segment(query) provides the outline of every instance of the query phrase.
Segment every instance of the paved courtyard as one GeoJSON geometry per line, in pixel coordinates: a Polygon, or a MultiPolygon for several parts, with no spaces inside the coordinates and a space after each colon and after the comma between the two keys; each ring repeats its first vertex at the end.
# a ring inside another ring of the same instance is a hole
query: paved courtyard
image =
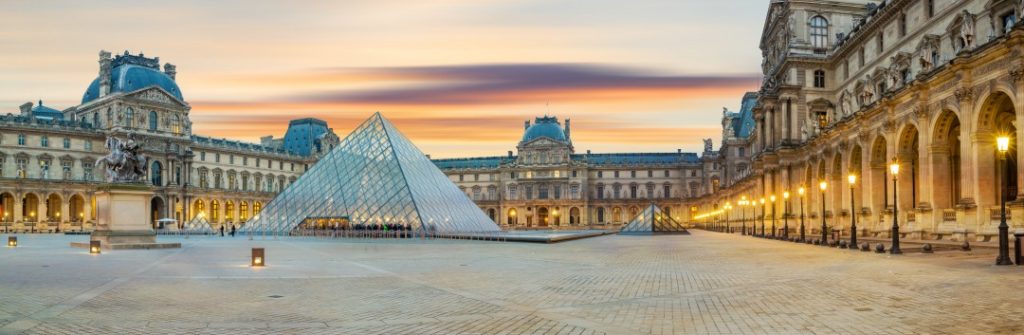
{"type": "Polygon", "coordinates": [[[280,334],[835,334],[923,334],[1024,333],[1024,267],[992,267],[992,251],[912,253],[899,257],[697,231],[689,236],[607,236],[555,244],[538,244],[439,240],[428,241],[279,239],[214,238],[162,239],[183,242],[182,250],[108,251],[98,257],[67,246],[69,242],[85,240],[84,236],[20,235],[20,247],[0,249],[0,333],[27,334],[280,334]],[[267,247],[268,268],[257,269],[247,267],[250,246],[267,247]]]}

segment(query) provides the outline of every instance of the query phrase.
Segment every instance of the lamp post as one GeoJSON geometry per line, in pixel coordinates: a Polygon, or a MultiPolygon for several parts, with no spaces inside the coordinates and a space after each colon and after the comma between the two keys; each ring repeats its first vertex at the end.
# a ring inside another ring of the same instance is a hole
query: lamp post
{"type": "Polygon", "coordinates": [[[825,193],[827,189],[827,182],[823,180],[819,183],[819,187],[821,191],[821,234],[822,236],[821,241],[821,245],[826,245],[828,237],[826,229],[827,230],[825,214],[826,208],[825,193]]]}
{"type": "Polygon", "coordinates": [[[790,214],[790,201],[789,203],[790,194],[787,190],[783,193],[784,203],[785,201],[784,208],[784,230],[781,237],[785,240],[788,240],[788,218],[790,214]]]}
{"type": "Polygon", "coordinates": [[[731,209],[733,208],[730,202],[726,202],[725,207],[725,224],[724,231],[727,233],[731,233],[731,209]]]}
{"type": "Polygon", "coordinates": [[[899,244],[898,205],[898,186],[897,182],[898,178],[898,174],[900,166],[898,162],[895,159],[890,165],[890,171],[893,177],[893,203],[894,207],[893,214],[892,239],[892,245],[890,249],[890,254],[902,254],[899,244]]]}
{"type": "Polygon", "coordinates": [[[774,195],[770,195],[769,198],[772,208],[771,214],[772,218],[772,226],[771,224],[772,232],[771,237],[774,238],[776,237],[776,205],[775,207],[776,196],[774,195]]]}
{"type": "Polygon", "coordinates": [[[800,242],[805,242],[805,230],[804,221],[805,217],[804,212],[804,202],[805,188],[802,186],[798,188],[798,192],[800,199],[800,242]]]}
{"type": "Polygon", "coordinates": [[[1006,220],[1006,199],[1005,192],[1006,188],[1004,174],[1004,167],[1009,146],[1009,136],[1001,136],[997,138],[997,147],[999,154],[999,164],[998,175],[1001,185],[999,194],[1001,206],[999,232],[999,255],[997,258],[996,265],[1012,265],[1013,263],[1009,256],[1008,227],[1006,220]]]}
{"type": "Polygon", "coordinates": [[[766,214],[765,205],[766,200],[763,196],[760,200],[761,208],[762,209],[761,216],[761,231],[760,236],[763,237],[765,236],[765,222],[764,222],[766,214]]]}
{"type": "Polygon", "coordinates": [[[749,203],[746,196],[742,196],[738,203],[740,205],[741,211],[741,235],[745,236],[746,234],[745,217],[745,208],[749,203]]]}
{"type": "Polygon", "coordinates": [[[851,250],[857,250],[857,236],[856,217],[854,189],[857,178],[857,176],[851,173],[848,177],[848,181],[850,185],[851,209],[851,234],[850,240],[851,250]]]}

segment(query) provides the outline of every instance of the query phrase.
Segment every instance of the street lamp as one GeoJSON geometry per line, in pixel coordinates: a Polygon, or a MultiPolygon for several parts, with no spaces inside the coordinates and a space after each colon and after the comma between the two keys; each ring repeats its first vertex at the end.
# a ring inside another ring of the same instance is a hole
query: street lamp
{"type": "Polygon", "coordinates": [[[855,174],[848,175],[848,180],[850,189],[851,205],[851,233],[850,242],[851,250],[857,250],[857,238],[856,215],[854,195],[854,189],[857,178],[855,174]]]}
{"type": "Polygon", "coordinates": [[[731,233],[731,209],[733,208],[730,202],[726,202],[725,207],[724,205],[725,213],[725,224],[724,231],[727,233],[731,233]]]}
{"type": "Polygon", "coordinates": [[[740,205],[741,211],[741,235],[746,235],[745,218],[745,208],[749,203],[746,196],[742,196],[738,203],[740,205]]]}
{"type": "Polygon", "coordinates": [[[890,254],[903,254],[899,246],[898,204],[898,186],[897,182],[900,165],[895,159],[889,166],[893,179],[893,203],[894,207],[893,214],[892,239],[892,245],[890,249],[890,254]]]}
{"type": "Polygon", "coordinates": [[[825,194],[828,185],[826,181],[823,180],[819,182],[819,187],[821,191],[821,234],[822,236],[821,241],[821,245],[826,245],[828,237],[826,229],[827,230],[825,214],[826,208],[825,194]]]}
{"type": "Polygon", "coordinates": [[[774,195],[770,195],[769,199],[771,203],[772,207],[772,212],[771,210],[772,218],[772,232],[771,237],[775,239],[776,233],[776,218],[775,207],[776,196],[774,195]]]}
{"type": "Polygon", "coordinates": [[[804,204],[805,188],[802,186],[798,188],[798,192],[800,199],[800,242],[805,242],[805,230],[804,221],[805,217],[804,212],[804,204]]]}
{"type": "Polygon", "coordinates": [[[760,204],[762,208],[761,217],[761,232],[760,236],[763,237],[765,236],[765,224],[764,220],[766,215],[765,206],[766,199],[763,196],[760,200],[760,204]]]}
{"type": "Polygon", "coordinates": [[[1014,263],[1009,259],[1008,242],[1008,226],[1006,220],[1006,198],[1005,194],[1006,186],[1006,178],[1003,177],[1007,151],[1008,153],[1010,137],[1006,136],[1001,136],[997,138],[997,147],[999,154],[999,165],[997,178],[1000,179],[1001,185],[999,194],[1000,198],[1001,210],[999,230],[999,255],[997,258],[996,265],[1011,265],[1014,263]]]}
{"type": "Polygon", "coordinates": [[[783,197],[785,202],[784,207],[784,230],[782,236],[783,240],[788,240],[788,218],[790,214],[790,201],[789,203],[790,193],[787,191],[783,192],[783,197]]]}

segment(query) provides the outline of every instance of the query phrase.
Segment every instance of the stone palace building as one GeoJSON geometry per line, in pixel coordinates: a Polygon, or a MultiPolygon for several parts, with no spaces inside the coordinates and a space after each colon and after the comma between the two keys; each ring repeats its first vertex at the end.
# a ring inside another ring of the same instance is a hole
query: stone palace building
{"type": "MultiPolygon", "coordinates": [[[[998,230],[1000,197],[1007,198],[1011,228],[1024,228],[1024,170],[1018,163],[1024,156],[1024,126],[1024,26],[1021,22],[1024,0],[908,0],[858,1],[854,0],[804,1],[775,0],[770,3],[761,38],[763,82],[752,110],[750,137],[737,137],[729,126],[718,157],[723,168],[722,188],[693,202],[699,213],[715,213],[690,217],[696,221],[732,220],[731,226],[739,227],[741,216],[761,215],[760,207],[736,206],[740,198],[757,199],[774,195],[780,200],[766,205],[769,216],[773,205],[782,225],[783,192],[790,191],[791,218],[796,218],[801,200],[816,235],[822,215],[832,229],[848,231],[853,215],[863,233],[887,236],[896,212],[902,233],[919,238],[991,238],[998,230]],[[1009,136],[1011,145],[1004,161],[996,149],[996,137],[1009,136]],[[888,168],[894,161],[901,166],[895,177],[888,168]],[[806,198],[796,196],[800,186],[808,190],[806,198]],[[849,173],[859,177],[852,186],[847,180],[849,173]],[[828,182],[826,192],[819,191],[820,181],[828,182]],[[732,211],[723,211],[726,203],[734,205],[732,211]]],[[[731,124],[736,115],[727,115],[723,122],[731,124]]],[[[790,220],[791,233],[796,221],[790,220]]]]}
{"type": "Polygon", "coordinates": [[[684,220],[689,216],[685,203],[716,190],[720,182],[717,153],[711,151],[710,142],[706,142],[705,152],[701,155],[681,151],[660,153],[577,153],[572,140],[570,120],[564,120],[564,125],[556,117],[544,116],[524,123],[524,135],[516,147],[516,152],[510,151],[504,156],[483,157],[434,160],[435,164],[493,219],[506,229],[541,228],[578,228],[582,226],[616,226],[627,222],[653,202],[675,219],[684,220]]]}
{"type": "Polygon", "coordinates": [[[161,72],[159,59],[125,53],[114,57],[108,52],[99,52],[99,76],[88,86],[79,105],[59,110],[39,102],[22,104],[19,114],[0,115],[0,230],[38,231],[90,230],[96,217],[94,193],[103,181],[102,169],[94,166],[96,159],[106,154],[105,139],[108,135],[125,136],[132,132],[149,160],[149,184],[156,190],[150,205],[150,221],[171,217],[180,223],[202,214],[216,227],[222,224],[240,224],[256,213],[278,192],[289,185],[324,153],[337,145],[339,139],[324,121],[313,119],[292,120],[283,138],[263,137],[260,145],[193,134],[189,115],[190,107],[175,81],[176,66],[166,63],[161,72]]]}

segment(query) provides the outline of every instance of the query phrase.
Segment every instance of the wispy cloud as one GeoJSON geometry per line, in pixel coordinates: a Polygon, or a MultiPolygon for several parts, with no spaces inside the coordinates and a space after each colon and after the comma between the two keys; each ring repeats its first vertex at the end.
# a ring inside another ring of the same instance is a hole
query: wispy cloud
{"type": "Polygon", "coordinates": [[[398,81],[411,83],[406,85],[356,90],[341,89],[284,97],[284,101],[299,103],[333,103],[394,106],[399,105],[437,106],[462,105],[489,105],[531,102],[536,102],[540,99],[565,100],[596,100],[669,97],[701,91],[755,86],[758,80],[757,75],[741,76],[705,76],[659,75],[656,71],[621,67],[580,64],[488,64],[484,65],[465,65],[352,69],[348,68],[326,69],[319,79],[325,83],[337,80],[398,81]]]}

